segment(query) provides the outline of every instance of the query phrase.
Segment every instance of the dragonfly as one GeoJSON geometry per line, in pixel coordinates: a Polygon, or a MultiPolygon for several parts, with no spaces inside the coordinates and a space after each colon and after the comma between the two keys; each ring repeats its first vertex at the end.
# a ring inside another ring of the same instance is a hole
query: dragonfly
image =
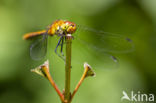
{"type": "MultiPolygon", "coordinates": [[[[104,59],[107,61],[107,58],[114,62],[118,62],[117,61],[116,57],[109,54],[108,53],[108,52],[113,53],[126,53],[130,52],[134,50],[134,45],[131,39],[122,35],[120,35],[109,33],[103,31],[90,28],[82,26],[79,26],[74,23],[70,21],[64,20],[55,20],[51,25],[50,24],[46,30],[43,30],[35,32],[28,33],[23,36],[23,39],[28,40],[38,36],[41,36],[41,38],[36,40],[31,44],[30,49],[30,55],[33,60],[39,60],[45,57],[47,50],[47,46],[48,36],[53,36],[57,35],[59,38],[58,42],[55,49],[55,53],[64,60],[63,55],[63,47],[67,34],[71,34],[72,35],[74,40],[72,41],[76,41],[77,44],[81,44],[79,45],[80,47],[76,50],[80,52],[81,52],[83,46],[86,50],[86,48],[91,48],[89,51],[89,53],[87,51],[86,55],[88,54],[93,52],[93,55],[98,58],[96,59],[103,57],[103,55],[106,57],[108,57],[104,59]],[[60,51],[61,55],[57,52],[59,45],[60,47],[60,51]]],[[[78,58],[82,60],[84,57],[83,55],[78,58]]],[[[102,59],[98,59],[102,61],[104,60],[102,59]]]]}
{"type": "MultiPolygon", "coordinates": [[[[37,36],[41,36],[43,37],[37,40],[33,43],[32,44],[30,47],[30,55],[33,60],[39,60],[43,58],[46,54],[47,50],[47,44],[48,36],[52,36],[56,35],[60,37],[60,38],[57,45],[56,44],[55,52],[58,56],[62,57],[62,56],[60,56],[57,52],[58,45],[59,46],[61,46],[61,50],[60,50],[62,55],[63,55],[63,45],[66,38],[66,35],[69,34],[73,34],[76,30],[76,24],[72,22],[63,20],[58,20],[54,21],[50,26],[48,26],[47,30],[43,30],[41,31],[28,33],[23,36],[23,39],[27,40],[37,36]]],[[[65,58],[61,58],[63,59],[65,58]]]]}

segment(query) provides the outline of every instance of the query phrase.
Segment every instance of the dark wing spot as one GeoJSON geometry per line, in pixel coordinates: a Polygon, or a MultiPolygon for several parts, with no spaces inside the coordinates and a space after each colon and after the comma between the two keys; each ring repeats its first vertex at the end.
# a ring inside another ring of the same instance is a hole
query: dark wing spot
{"type": "Polygon", "coordinates": [[[129,38],[125,38],[125,40],[129,41],[127,42],[131,42],[133,41],[129,38]]]}
{"type": "Polygon", "coordinates": [[[118,60],[115,56],[111,56],[111,58],[112,58],[114,62],[118,62],[118,60]]]}

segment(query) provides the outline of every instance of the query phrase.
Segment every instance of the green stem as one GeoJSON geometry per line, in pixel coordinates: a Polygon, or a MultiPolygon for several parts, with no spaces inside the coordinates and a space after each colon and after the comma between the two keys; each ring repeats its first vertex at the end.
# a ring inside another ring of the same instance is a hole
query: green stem
{"type": "Polygon", "coordinates": [[[71,51],[72,37],[71,35],[67,35],[66,38],[66,54],[65,69],[65,87],[64,98],[66,102],[67,100],[67,103],[71,102],[70,101],[71,94],[70,91],[70,80],[71,76],[70,78],[71,74],[71,51]]]}

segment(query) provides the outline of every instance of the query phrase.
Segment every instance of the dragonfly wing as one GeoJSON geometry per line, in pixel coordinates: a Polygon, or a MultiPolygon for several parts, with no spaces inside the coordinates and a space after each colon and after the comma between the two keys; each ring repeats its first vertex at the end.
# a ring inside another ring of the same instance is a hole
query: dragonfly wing
{"type": "Polygon", "coordinates": [[[47,42],[48,36],[49,35],[45,34],[43,35],[42,35],[40,39],[35,40],[35,42],[31,44],[30,49],[30,55],[33,60],[40,60],[45,57],[47,50],[47,42]]]}
{"type": "Polygon", "coordinates": [[[84,62],[88,62],[88,64],[90,64],[93,68],[94,69],[114,69],[118,67],[118,60],[113,56],[112,55],[105,52],[98,51],[89,47],[88,46],[83,44],[83,43],[78,41],[74,39],[72,43],[75,46],[71,47],[73,48],[72,51],[73,51],[72,54],[73,52],[72,57],[72,64],[75,65],[76,68],[82,68],[82,66],[84,62]]]}
{"type": "Polygon", "coordinates": [[[122,35],[107,33],[108,32],[99,31],[92,29],[87,29],[85,30],[81,30],[75,35],[77,35],[76,37],[79,41],[88,46],[97,50],[98,51],[104,52],[119,53],[126,53],[130,52],[134,50],[134,45],[131,39],[129,39],[129,38],[122,35]]]}
{"type": "MultiPolygon", "coordinates": [[[[98,68],[107,69],[118,68],[119,64],[118,65],[118,61],[113,55],[112,57],[111,53],[126,53],[130,52],[134,50],[134,45],[131,39],[128,38],[122,35],[107,33],[102,31],[98,31],[93,29],[87,28],[88,29],[81,28],[83,29],[79,29],[75,35],[72,35],[76,37],[75,38],[72,43],[76,46],[73,46],[73,64],[79,64],[75,67],[77,67],[85,62],[88,62],[93,68],[94,69],[98,68]],[[75,55],[76,54],[78,55],[75,55]]],[[[79,68],[81,68],[80,66],[79,68]]]]}

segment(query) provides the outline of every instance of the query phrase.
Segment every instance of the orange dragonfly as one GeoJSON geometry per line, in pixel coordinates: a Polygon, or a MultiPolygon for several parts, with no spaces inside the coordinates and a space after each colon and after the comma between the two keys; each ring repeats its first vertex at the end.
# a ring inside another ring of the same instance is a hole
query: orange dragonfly
{"type": "Polygon", "coordinates": [[[61,57],[57,52],[57,49],[60,44],[61,48],[61,53],[63,56],[63,46],[64,40],[67,34],[73,34],[76,30],[76,24],[72,22],[68,21],[61,20],[57,20],[53,23],[51,23],[53,24],[49,26],[47,30],[43,30],[41,31],[28,33],[23,36],[23,39],[27,40],[32,38],[38,36],[42,35],[42,37],[43,38],[39,39],[33,43],[30,47],[30,55],[32,58],[32,59],[36,60],[40,60],[42,58],[46,55],[47,47],[47,41],[48,35],[50,36],[52,36],[56,35],[61,37],[60,38],[57,45],[55,49],[55,53],[61,57]]]}
{"type": "MultiPolygon", "coordinates": [[[[93,48],[98,55],[98,53],[99,51],[99,55],[96,56],[102,55],[107,52],[114,53],[125,53],[130,52],[134,50],[134,46],[132,40],[122,35],[113,34],[97,30],[85,27],[79,26],[77,29],[77,25],[74,23],[69,21],[63,20],[56,20],[46,29],[48,30],[44,30],[36,32],[32,32],[24,35],[24,37],[23,37],[25,40],[30,39],[37,36],[42,36],[42,38],[41,39],[37,39],[34,43],[31,44],[30,49],[30,56],[35,60],[39,60],[45,56],[47,51],[47,41],[48,35],[51,36],[52,36],[56,35],[60,37],[55,49],[55,53],[61,57],[57,52],[58,46],[61,46],[60,50],[62,55],[63,53],[63,45],[67,34],[71,34],[75,33],[73,42],[78,41],[82,44],[83,44],[90,48],[93,48]]],[[[117,60],[114,56],[108,55],[107,56],[112,58],[110,59],[116,62],[117,62],[117,60]]],[[[77,44],[79,44],[78,42],[77,44]]],[[[81,47],[82,49],[82,46],[81,47]]],[[[80,48],[79,49],[80,51],[80,48]]]]}

